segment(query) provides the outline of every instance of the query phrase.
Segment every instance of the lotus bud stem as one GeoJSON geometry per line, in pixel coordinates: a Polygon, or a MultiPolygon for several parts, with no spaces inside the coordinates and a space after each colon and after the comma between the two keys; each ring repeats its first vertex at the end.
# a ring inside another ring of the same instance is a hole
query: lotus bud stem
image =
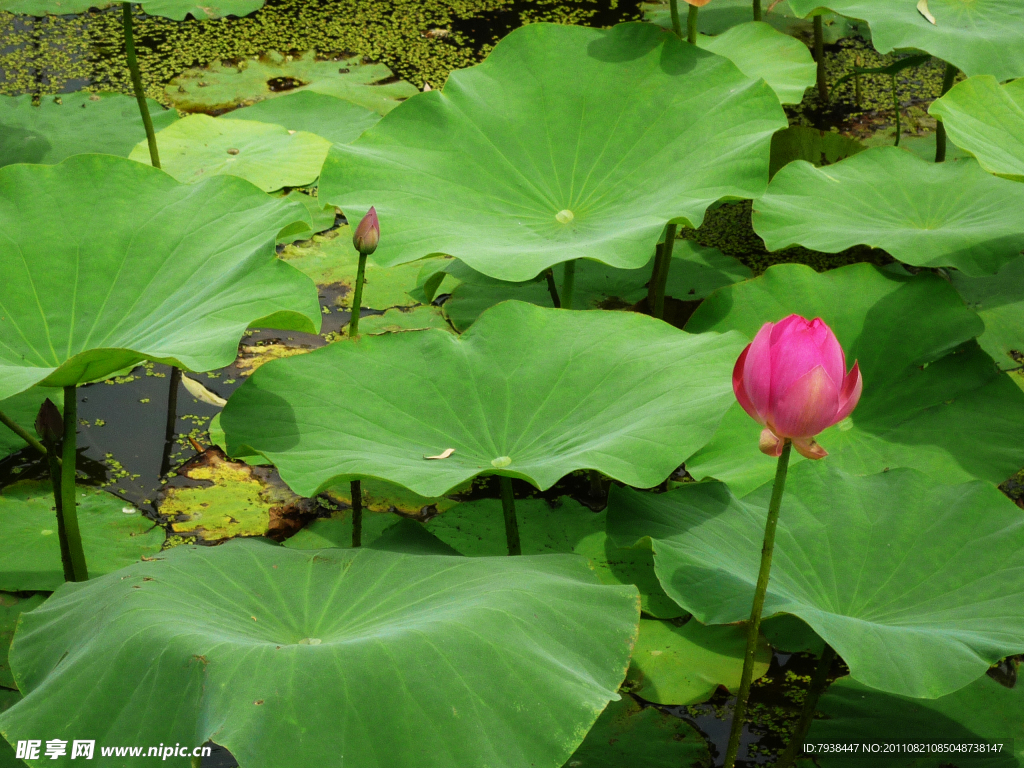
{"type": "Polygon", "coordinates": [[[823,17],[819,14],[813,17],[814,51],[814,57],[817,67],[817,87],[819,95],[819,100],[823,103],[828,103],[829,98],[825,64],[823,33],[823,17]]]}
{"type": "Polygon", "coordinates": [[[697,41],[697,20],[699,9],[697,5],[691,3],[689,6],[687,20],[687,40],[690,44],[695,45],[697,41]]]}
{"type": "Polygon", "coordinates": [[[678,38],[683,39],[683,33],[678,8],[678,0],[669,0],[670,4],[670,13],[672,28],[678,38]]]}
{"type": "Polygon", "coordinates": [[[377,249],[380,234],[378,218],[374,206],[369,211],[359,223],[353,236],[353,245],[359,254],[359,259],[356,279],[351,306],[351,315],[348,332],[349,338],[357,338],[365,273],[366,258],[377,249]]]}
{"type": "Polygon", "coordinates": [[[141,78],[141,74],[137,60],[134,41],[131,2],[122,2],[122,13],[126,55],[133,87],[146,133],[152,166],[157,168],[161,167],[154,130],[141,78]]]}

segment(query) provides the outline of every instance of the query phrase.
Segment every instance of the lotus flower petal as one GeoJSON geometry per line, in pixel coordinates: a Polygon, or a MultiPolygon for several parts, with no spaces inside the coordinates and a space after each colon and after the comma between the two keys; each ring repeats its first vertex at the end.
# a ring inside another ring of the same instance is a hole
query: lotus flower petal
{"type": "Polygon", "coordinates": [[[778,436],[793,438],[814,436],[834,423],[839,403],[839,391],[822,366],[817,366],[794,383],[773,404],[770,424],[778,436]]]}

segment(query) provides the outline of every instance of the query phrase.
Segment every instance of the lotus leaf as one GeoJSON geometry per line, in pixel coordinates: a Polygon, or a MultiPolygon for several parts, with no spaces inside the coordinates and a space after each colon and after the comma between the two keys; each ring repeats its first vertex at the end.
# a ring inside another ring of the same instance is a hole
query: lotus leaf
{"type": "Polygon", "coordinates": [[[481,473],[523,478],[544,490],[573,470],[591,468],[630,485],[651,488],[708,439],[733,398],[728,375],[742,345],[738,334],[692,336],[647,316],[630,313],[546,309],[519,302],[504,302],[489,310],[460,338],[440,330],[362,337],[356,342],[339,343],[262,367],[234,393],[220,419],[232,456],[258,452],[273,462],[290,488],[308,497],[340,481],[361,477],[385,479],[425,496],[438,496],[481,473]],[[451,448],[454,453],[441,460],[426,460],[451,448]]]}
{"type": "MultiPolygon", "coordinates": [[[[279,125],[248,120],[216,119],[200,113],[183,118],[160,132],[156,136],[161,155],[161,167],[180,182],[191,183],[220,174],[240,177],[268,192],[287,187],[307,186],[317,179],[330,142],[314,134],[303,132],[292,132],[279,125]]],[[[143,139],[128,156],[138,162],[146,162],[149,157],[148,145],[143,139]]]]}
{"type": "MultiPolygon", "coordinates": [[[[280,253],[281,258],[313,279],[316,284],[322,286],[331,285],[344,289],[337,300],[341,309],[349,309],[358,266],[359,255],[352,244],[352,231],[350,225],[343,225],[335,230],[312,238],[310,241],[289,246],[280,253]]],[[[361,302],[365,308],[385,309],[397,306],[411,306],[417,302],[408,294],[416,285],[423,263],[383,267],[377,264],[371,257],[366,264],[364,289],[361,302]]],[[[440,261],[435,258],[426,261],[440,261]]]]}
{"type": "Polygon", "coordinates": [[[348,143],[356,139],[367,129],[380,120],[379,114],[344,99],[310,90],[298,90],[277,98],[267,99],[229,113],[229,119],[249,120],[278,124],[289,130],[309,132],[322,137],[333,143],[348,143]]]}
{"type": "MultiPolygon", "coordinates": [[[[984,331],[983,321],[965,306],[950,284],[935,275],[923,273],[913,277],[859,263],[820,274],[800,264],[771,266],[760,278],[718,290],[697,309],[686,328],[692,332],[738,329],[752,338],[764,322],[776,321],[791,313],[823,318],[836,333],[850,365],[858,359],[864,380],[863,396],[852,416],[818,435],[818,442],[830,452],[829,463],[854,474],[869,474],[900,466],[917,468],[940,482],[960,482],[977,477],[998,484],[1024,465],[1024,447],[1015,436],[1024,432],[1024,396],[972,340],[984,331]]],[[[714,439],[685,463],[694,478],[716,477],[741,495],[772,479],[775,463],[758,452],[759,426],[736,404],[725,417],[714,439]]]]}
{"type": "MultiPolygon", "coordinates": [[[[23,768],[24,762],[16,758],[15,750],[4,740],[0,739],[0,768],[23,768]]],[[[21,695],[18,691],[0,689],[0,713],[6,710],[22,699],[21,695]]]]}
{"type": "Polygon", "coordinates": [[[454,333],[452,328],[445,319],[440,308],[432,306],[417,306],[412,308],[392,308],[382,314],[363,317],[359,324],[359,333],[363,335],[376,335],[423,330],[435,328],[454,333]]]}
{"type": "MultiPolygon", "coordinates": [[[[136,98],[118,94],[77,92],[42,98],[38,106],[32,104],[33,94],[17,96],[0,96],[0,167],[14,163],[56,163],[74,154],[99,153],[127,157],[135,145],[146,137],[136,98]]],[[[164,109],[158,102],[147,100],[155,129],[160,131],[178,119],[177,111],[164,109]]]]}
{"type": "MultiPolygon", "coordinates": [[[[239,17],[247,15],[263,7],[265,0],[215,0],[206,4],[200,4],[194,0],[143,0],[140,4],[144,12],[149,15],[160,16],[180,21],[190,15],[197,20],[216,19],[230,15],[239,17]]],[[[85,12],[92,8],[104,8],[118,3],[109,0],[0,0],[0,10],[34,16],[76,14],[85,12]]]]}
{"type": "MultiPolygon", "coordinates": [[[[804,160],[816,166],[830,165],[864,150],[865,146],[858,141],[842,134],[829,131],[822,131],[809,127],[796,125],[776,133],[772,139],[771,150],[770,174],[773,178],[779,170],[794,160],[804,160]]],[[[934,144],[931,152],[934,157],[934,144]]]]}
{"type": "Polygon", "coordinates": [[[974,155],[983,168],[993,173],[1024,182],[1024,79],[1015,80],[1002,86],[994,76],[981,75],[959,83],[941,98],[932,103],[929,113],[942,121],[949,137],[955,144],[974,155]]]}
{"type": "MultiPolygon", "coordinates": [[[[746,641],[746,627],[738,625],[705,626],[692,619],[679,628],[668,622],[641,619],[639,635],[624,686],[631,692],[650,702],[665,705],[686,705],[700,703],[710,698],[721,685],[733,691],[739,687],[746,641]]],[[[768,670],[772,653],[763,638],[759,638],[755,656],[753,679],[760,679],[768,670]]]]}
{"type": "MultiPolygon", "coordinates": [[[[1004,748],[1000,752],[971,755],[968,765],[983,768],[1017,768],[1024,760],[1024,685],[1005,688],[986,675],[957,691],[937,699],[913,699],[873,690],[847,677],[833,684],[819,701],[818,708],[827,718],[814,721],[807,741],[878,742],[882,733],[885,741],[897,742],[958,743],[1002,743],[1004,748]]],[[[866,757],[848,754],[839,759],[823,756],[818,758],[824,768],[937,768],[950,765],[952,754],[941,755],[894,755],[877,754],[866,757]]],[[[956,755],[957,765],[962,758],[956,755]]]]}
{"type": "MultiPolygon", "coordinates": [[[[750,278],[751,270],[733,257],[728,256],[713,248],[704,248],[686,239],[675,242],[665,295],[682,300],[700,300],[717,288],[750,278]]],[[[510,283],[489,278],[464,266],[453,273],[462,283],[451,289],[452,297],[442,305],[445,313],[457,330],[466,330],[486,308],[508,299],[526,301],[542,306],[552,306],[552,298],[544,278],[523,283],[510,283]]],[[[652,269],[651,262],[637,269],[618,269],[587,259],[578,262],[575,269],[574,309],[619,308],[633,305],[646,297],[652,269]]],[[[556,286],[560,286],[564,277],[564,265],[554,265],[553,272],[556,286]]]]}
{"type": "Polygon", "coordinates": [[[894,49],[917,48],[951,63],[969,75],[990,74],[1004,80],[1024,75],[1024,5],[1015,0],[928,0],[926,7],[935,19],[934,25],[924,17],[914,2],[894,2],[890,0],[789,0],[792,10],[802,17],[822,7],[847,17],[864,20],[870,25],[872,44],[883,55],[894,49]]]}
{"type": "MultiPolygon", "coordinates": [[[[706,35],[720,35],[737,26],[750,22],[752,15],[752,0],[716,0],[707,6],[701,7],[697,21],[699,32],[706,35]]],[[[812,24],[809,20],[801,18],[793,12],[787,0],[762,2],[763,21],[778,30],[790,35],[809,38],[812,34],[812,24]]],[[[849,19],[830,13],[823,13],[824,42],[834,43],[843,38],[858,33],[858,25],[849,19]]],[[[646,20],[668,29],[671,25],[669,2],[664,1],[642,2],[640,6],[646,20]]]]}
{"type": "Polygon", "coordinates": [[[301,89],[336,97],[381,114],[385,114],[403,100],[419,92],[413,85],[401,80],[394,82],[392,71],[382,64],[363,64],[361,55],[344,59],[318,61],[315,52],[309,51],[297,56],[285,55],[272,51],[258,58],[245,59],[236,64],[215,63],[206,67],[190,69],[170,81],[164,90],[172,105],[184,111],[215,114],[271,98],[280,97],[301,89]]]}
{"type": "MultiPolygon", "coordinates": [[[[607,584],[633,584],[639,589],[641,597],[641,609],[643,614],[662,619],[673,619],[683,617],[687,613],[665,594],[654,572],[653,563],[653,552],[648,542],[641,542],[632,547],[618,547],[603,530],[585,537],[576,544],[573,551],[587,558],[601,582],[607,584]]],[[[602,520],[607,517],[602,512],[602,520]]],[[[517,516],[519,506],[517,501],[517,516]]]]}
{"type": "Polygon", "coordinates": [[[825,644],[807,624],[795,616],[788,614],[780,614],[762,622],[761,631],[773,648],[784,653],[812,653],[817,656],[821,655],[825,644]]]}
{"type": "Polygon", "coordinates": [[[950,273],[951,281],[968,306],[978,313],[985,323],[985,330],[978,340],[979,344],[1003,369],[1018,368],[1024,361],[1024,255],[1006,264],[995,276],[969,277],[957,272],[950,273]]]}
{"type": "MultiPolygon", "coordinates": [[[[361,482],[361,493],[363,510],[377,512],[395,512],[412,516],[435,514],[443,512],[456,506],[458,502],[444,496],[426,497],[414,493],[398,485],[382,481],[370,479],[361,482]]],[[[327,489],[327,496],[333,501],[351,507],[351,487],[349,482],[327,489]]],[[[471,484],[467,483],[456,488],[455,493],[469,490],[471,484]]]]}
{"type": "MultiPolygon", "coordinates": [[[[0,592],[0,685],[9,688],[14,688],[15,684],[11,671],[8,658],[8,653],[19,618],[22,613],[30,611],[42,604],[48,595],[42,594],[34,594],[27,596],[21,596],[10,593],[0,592]]],[[[4,764],[0,759],[0,766],[4,764]]]]}
{"type": "Polygon", "coordinates": [[[806,45],[784,33],[777,30],[767,22],[747,21],[715,36],[700,35],[697,39],[697,46],[730,59],[746,76],[753,78],[763,78],[775,92],[782,104],[797,104],[802,101],[805,90],[816,83],[816,65],[806,45]]]}
{"type": "MultiPolygon", "coordinates": [[[[213,738],[249,768],[334,764],[342,754],[348,764],[363,766],[414,765],[429,768],[563,766],[610,699],[616,698],[636,635],[638,612],[635,588],[599,586],[581,557],[569,556],[476,558],[388,552],[368,548],[301,551],[243,538],[215,548],[175,547],[159,557],[84,584],[66,584],[41,608],[25,616],[10,655],[24,700],[0,716],[0,729],[8,739],[72,738],[74,733],[102,733],[111,744],[201,743],[213,738]],[[68,702],[90,701],[69,721],[68,702]]],[[[66,757],[46,765],[73,764],[66,757]]]]}
{"type": "Polygon", "coordinates": [[[239,339],[249,324],[315,332],[319,329],[320,309],[314,288],[309,279],[273,257],[274,237],[286,224],[306,217],[301,205],[274,200],[240,178],[216,177],[194,185],[180,185],[164,172],[129,160],[103,155],[77,155],[53,166],[11,165],[0,170],[0,284],[5,285],[0,308],[0,400],[40,383],[50,386],[69,386],[101,379],[147,359],[199,371],[223,367],[235,359],[239,339]]]}
{"type": "Polygon", "coordinates": [[[277,234],[277,245],[286,245],[297,241],[311,239],[313,235],[334,227],[337,215],[335,206],[322,205],[316,197],[297,191],[291,191],[288,196],[292,200],[300,203],[307,209],[313,225],[303,221],[296,221],[277,234]]]}
{"type": "MultiPolygon", "coordinates": [[[[45,399],[49,398],[58,408],[63,409],[63,391],[51,388],[35,387],[0,402],[0,412],[28,431],[31,435],[35,436],[34,424],[40,407],[45,399]]],[[[0,424],[0,459],[5,457],[26,447],[26,443],[17,435],[4,425],[0,424]]]]}
{"type": "Polygon", "coordinates": [[[1024,230],[1013,213],[1024,207],[1024,186],[991,176],[972,160],[944,163],[929,162],[893,147],[868,149],[826,168],[817,168],[806,162],[792,162],[774,176],[766,194],[754,203],[753,226],[771,251],[797,244],[833,254],[859,244],[882,248],[902,262],[923,267],[955,267],[969,275],[993,274],[1024,248],[1024,230]]]}
{"type": "Polygon", "coordinates": [[[757,197],[765,188],[771,134],[787,124],[776,96],[765,83],[747,78],[729,61],[685,43],[654,25],[628,22],[607,30],[536,22],[516,30],[502,40],[481,65],[452,72],[442,90],[417,95],[349,145],[334,145],[322,172],[320,194],[355,220],[373,205],[381,219],[382,237],[374,258],[386,267],[441,252],[458,257],[475,270],[504,281],[527,281],[554,264],[584,256],[620,268],[639,268],[649,261],[669,219],[698,226],[708,206],[723,197],[757,197]]]}
{"type": "MultiPolygon", "coordinates": [[[[332,517],[318,520],[305,527],[284,542],[282,546],[302,550],[314,550],[328,548],[352,548],[353,528],[350,510],[345,510],[332,517]]],[[[364,547],[374,544],[384,532],[404,519],[395,514],[386,512],[368,512],[364,509],[361,524],[361,542],[364,547]]]]}
{"type": "MultiPolygon", "coordinates": [[[[0,589],[8,591],[53,590],[64,582],[59,545],[52,483],[26,480],[0,489],[0,589]]],[[[102,490],[81,486],[76,491],[78,517],[90,576],[106,574],[159,551],[165,539],[164,531],[142,515],[137,508],[102,490]]]]}
{"type": "Polygon", "coordinates": [[[620,768],[627,765],[641,765],[645,768],[679,768],[684,765],[693,768],[708,768],[712,763],[706,741],[696,730],[682,719],[661,712],[656,706],[642,707],[631,696],[623,696],[621,700],[609,704],[578,749],[566,764],[567,768],[620,768]]]}
{"type": "MultiPolygon", "coordinates": [[[[791,466],[779,521],[764,616],[785,612],[799,617],[839,653],[856,681],[888,693],[919,698],[939,698],[969,684],[1001,657],[1024,650],[1024,604],[1019,573],[1024,564],[1024,518],[1017,507],[992,486],[978,480],[958,485],[939,485],[915,470],[899,469],[865,477],[849,476],[828,460],[791,466]]],[[[667,593],[703,623],[729,623],[747,619],[753,597],[771,488],[769,484],[740,500],[722,483],[704,481],[658,495],[613,487],[609,501],[609,533],[618,543],[629,544],[646,535],[653,538],[656,571],[667,593]]]]}

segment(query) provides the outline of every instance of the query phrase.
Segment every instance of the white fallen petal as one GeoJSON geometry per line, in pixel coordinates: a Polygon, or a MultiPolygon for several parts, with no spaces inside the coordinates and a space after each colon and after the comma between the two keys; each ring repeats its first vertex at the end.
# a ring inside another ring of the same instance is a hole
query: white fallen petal
{"type": "Polygon", "coordinates": [[[928,4],[928,0],[919,0],[917,4],[917,9],[925,19],[933,25],[937,25],[937,22],[935,18],[929,10],[928,4]]]}
{"type": "Polygon", "coordinates": [[[184,375],[181,375],[181,382],[189,393],[199,401],[207,404],[219,407],[225,406],[227,401],[214,393],[208,389],[199,382],[184,375]]]}
{"type": "Polygon", "coordinates": [[[432,456],[424,456],[425,459],[432,460],[440,460],[445,459],[449,457],[455,452],[455,448],[448,448],[438,455],[432,456]]]}

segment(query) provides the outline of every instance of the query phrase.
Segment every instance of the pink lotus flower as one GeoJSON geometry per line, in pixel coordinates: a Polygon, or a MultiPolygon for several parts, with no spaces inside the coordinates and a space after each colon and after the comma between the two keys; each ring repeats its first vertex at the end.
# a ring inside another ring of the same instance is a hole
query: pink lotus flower
{"type": "Polygon", "coordinates": [[[819,318],[809,321],[795,313],[776,323],[766,323],[738,358],[733,373],[733,387],[738,402],[749,415],[765,427],[760,437],[760,451],[771,456],[780,456],[785,439],[789,439],[800,454],[810,459],[821,459],[829,454],[812,438],[822,431],[847,417],[858,403],[862,390],[862,378],[857,362],[847,374],[844,353],[832,330],[819,318]]]}

